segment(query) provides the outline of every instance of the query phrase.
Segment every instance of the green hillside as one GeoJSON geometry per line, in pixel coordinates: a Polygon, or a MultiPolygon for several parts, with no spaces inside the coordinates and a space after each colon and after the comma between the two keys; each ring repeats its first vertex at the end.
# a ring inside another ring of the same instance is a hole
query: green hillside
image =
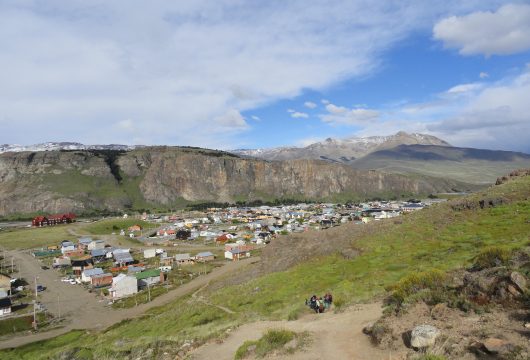
{"type": "MultiPolygon", "coordinates": [[[[218,290],[203,293],[211,305],[221,305],[232,310],[233,314],[221,311],[216,307],[197,302],[191,297],[181,298],[167,305],[148,312],[144,317],[119,324],[102,332],[88,335],[78,331],[47,341],[0,353],[1,359],[32,359],[56,357],[87,359],[134,358],[150,349],[154,357],[163,352],[174,353],[185,340],[193,339],[198,342],[221,335],[230,326],[259,319],[294,319],[307,310],[303,303],[305,298],[328,291],[333,292],[337,308],[358,301],[368,301],[385,293],[385,289],[407,275],[420,270],[436,268],[444,271],[469,265],[481,250],[492,245],[511,250],[528,244],[530,233],[530,176],[519,176],[484,191],[396,219],[367,225],[366,231],[352,236],[351,246],[360,251],[360,255],[352,259],[347,259],[339,254],[312,259],[287,271],[268,274],[238,285],[217,286],[218,290]]],[[[349,224],[342,227],[348,233],[354,225],[349,224]]]]}
{"type": "Polygon", "coordinates": [[[353,167],[359,169],[375,169],[391,173],[408,174],[420,174],[426,176],[450,179],[470,184],[491,184],[495,182],[496,178],[517,168],[526,168],[530,166],[530,155],[516,152],[477,149],[428,145],[401,145],[394,148],[377,151],[348,163],[353,167]]]}

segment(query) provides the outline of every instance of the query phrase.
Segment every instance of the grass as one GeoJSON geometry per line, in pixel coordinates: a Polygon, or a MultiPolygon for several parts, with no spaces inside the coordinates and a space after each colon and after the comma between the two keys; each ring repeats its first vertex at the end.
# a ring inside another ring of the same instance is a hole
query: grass
{"type": "Polygon", "coordinates": [[[0,231],[0,247],[8,249],[22,249],[39,248],[51,245],[56,245],[63,240],[72,239],[72,235],[68,231],[69,227],[76,225],[59,225],[40,228],[10,228],[0,231]]]}
{"type": "Polygon", "coordinates": [[[509,250],[496,246],[492,246],[484,249],[478,254],[475,260],[474,266],[478,269],[484,269],[504,265],[509,261],[511,257],[511,253],[509,250]]]}
{"type": "Polygon", "coordinates": [[[150,348],[160,343],[171,344],[175,349],[187,339],[194,339],[199,342],[224,334],[226,329],[251,321],[261,319],[286,319],[296,313],[307,297],[314,293],[321,294],[331,291],[335,299],[341,299],[343,307],[353,302],[368,301],[374,297],[385,293],[385,289],[412,274],[428,271],[435,268],[443,272],[460,267],[472,265],[482,250],[495,246],[509,251],[527,244],[529,240],[528,215],[530,211],[530,175],[466,198],[473,202],[484,196],[501,196],[512,202],[493,208],[457,211],[451,208],[451,203],[446,203],[404,216],[400,225],[388,220],[367,226],[366,234],[357,236],[352,232],[352,245],[361,252],[355,259],[346,259],[339,254],[311,259],[286,271],[268,274],[239,285],[224,286],[210,293],[204,293],[210,303],[224,306],[232,310],[234,314],[224,312],[215,307],[194,301],[191,297],[180,298],[168,304],[150,311],[143,317],[117,325],[107,331],[66,343],[53,340],[42,344],[40,349],[24,347],[13,351],[0,353],[2,358],[17,359],[31,355],[35,358],[55,357],[67,353],[74,357],[73,349],[89,348],[94,357],[125,358],[134,350],[150,348]]]}
{"type": "Polygon", "coordinates": [[[140,220],[136,219],[125,219],[115,218],[113,219],[107,219],[95,222],[90,224],[83,227],[83,230],[91,234],[96,235],[108,235],[112,233],[119,233],[123,229],[127,234],[127,229],[134,225],[140,225],[145,233],[146,229],[147,230],[156,228],[162,224],[155,224],[140,220]]]}
{"type": "MultiPolygon", "coordinates": [[[[29,316],[24,316],[4,319],[0,321],[0,336],[6,335],[18,332],[25,331],[33,329],[32,328],[33,315],[27,315],[29,316]]],[[[37,315],[38,323],[45,323],[45,315],[41,313],[37,315]]]]}
{"type": "Polygon", "coordinates": [[[254,353],[259,359],[275,351],[281,350],[284,346],[292,340],[295,339],[296,333],[283,329],[269,329],[258,341],[247,341],[237,349],[234,359],[238,360],[243,359],[248,356],[250,352],[254,353]],[[256,346],[253,351],[249,351],[252,346],[256,346]]]}

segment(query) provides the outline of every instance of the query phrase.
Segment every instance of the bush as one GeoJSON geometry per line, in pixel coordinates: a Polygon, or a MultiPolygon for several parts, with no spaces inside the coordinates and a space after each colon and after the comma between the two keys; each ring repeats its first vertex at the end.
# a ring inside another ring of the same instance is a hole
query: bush
{"type": "Polygon", "coordinates": [[[446,360],[447,358],[445,356],[441,355],[428,354],[424,354],[417,358],[416,360],[446,360]]]}
{"type": "Polygon", "coordinates": [[[413,273],[399,280],[398,283],[391,287],[392,293],[390,298],[391,302],[400,305],[408,300],[413,295],[424,290],[436,290],[440,289],[444,286],[446,279],[446,274],[439,270],[435,269],[423,272],[413,273]]]}
{"type": "Polygon", "coordinates": [[[337,298],[333,299],[333,304],[336,310],[340,310],[345,304],[345,302],[343,298],[337,298]]]}
{"type": "Polygon", "coordinates": [[[235,354],[235,359],[243,359],[249,355],[249,348],[254,345],[256,346],[254,350],[256,357],[263,357],[272,352],[276,350],[280,349],[286,344],[295,338],[296,334],[292,331],[281,329],[271,329],[266,332],[259,340],[255,341],[247,341],[242,345],[238,348],[235,354]]]}
{"type": "Polygon", "coordinates": [[[492,246],[493,247],[488,247],[481,251],[475,258],[474,265],[473,267],[477,269],[484,269],[504,265],[506,265],[511,258],[511,251],[500,247],[492,246]]]}

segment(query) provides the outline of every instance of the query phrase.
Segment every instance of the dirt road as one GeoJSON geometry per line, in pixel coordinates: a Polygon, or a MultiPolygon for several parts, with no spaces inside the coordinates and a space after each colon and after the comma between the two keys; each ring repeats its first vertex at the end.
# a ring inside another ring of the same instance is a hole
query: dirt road
{"type": "Polygon", "coordinates": [[[166,304],[175,299],[189,294],[212,281],[223,277],[249,264],[259,261],[259,257],[247,259],[236,262],[231,262],[191,281],[156,298],[151,302],[127,309],[113,309],[105,305],[106,301],[98,298],[80,286],[61,282],[59,273],[53,270],[42,270],[38,261],[27,253],[13,251],[8,255],[14,257],[20,267],[19,277],[24,277],[31,283],[34,276],[38,276],[38,284],[46,286],[47,290],[39,294],[39,299],[47,308],[51,312],[57,316],[60,308],[61,317],[65,317],[69,320],[63,328],[32,334],[22,333],[15,337],[0,340],[0,349],[21,346],[36,341],[48,339],[65,333],[74,329],[93,329],[100,330],[126,319],[137,317],[152,308],[166,304]]]}
{"type": "Polygon", "coordinates": [[[238,328],[221,344],[213,342],[198,348],[191,355],[192,360],[214,359],[218,360],[233,359],[236,351],[246,340],[258,340],[266,330],[281,328],[299,332],[308,331],[311,335],[313,342],[303,351],[288,356],[289,360],[315,360],[319,359],[358,360],[398,359],[397,355],[373,347],[368,337],[362,333],[362,328],[369,323],[378,319],[382,313],[381,303],[357,305],[341,313],[309,314],[296,321],[270,321],[258,322],[244,325],[238,328]]]}

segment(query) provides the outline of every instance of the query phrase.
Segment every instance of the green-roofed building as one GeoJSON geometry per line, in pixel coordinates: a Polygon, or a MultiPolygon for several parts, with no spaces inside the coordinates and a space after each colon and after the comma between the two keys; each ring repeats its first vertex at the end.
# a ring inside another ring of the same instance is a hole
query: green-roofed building
{"type": "Polygon", "coordinates": [[[140,288],[153,285],[159,283],[164,280],[163,279],[163,273],[161,276],[161,271],[158,269],[149,269],[144,271],[136,273],[134,276],[136,277],[138,281],[138,285],[140,288]]]}

